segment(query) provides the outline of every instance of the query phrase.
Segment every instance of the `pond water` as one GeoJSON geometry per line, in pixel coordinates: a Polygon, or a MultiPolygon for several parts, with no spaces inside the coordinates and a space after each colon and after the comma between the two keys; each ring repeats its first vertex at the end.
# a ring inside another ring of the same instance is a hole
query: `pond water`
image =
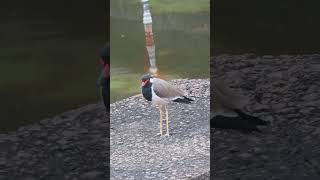
{"type": "Polygon", "coordinates": [[[0,8],[0,105],[0,132],[12,131],[23,125],[29,124],[73,108],[96,102],[99,100],[99,91],[95,84],[98,73],[98,49],[105,44],[106,40],[106,13],[103,11],[106,6],[106,2],[101,3],[97,2],[87,3],[79,2],[72,0],[67,2],[60,0],[47,2],[38,0],[32,0],[19,3],[12,1],[3,4],[0,8]],[[83,13],[84,9],[90,13],[83,13]]]}
{"type": "MultiPolygon", "coordinates": [[[[209,78],[210,32],[209,1],[192,1],[187,0],[186,7],[195,6],[199,2],[203,5],[203,9],[193,11],[192,8],[188,9],[180,9],[179,11],[169,10],[172,3],[160,4],[155,3],[151,4],[151,11],[153,19],[153,28],[156,51],[156,60],[160,76],[165,79],[182,78],[209,78]]],[[[140,92],[140,78],[144,71],[146,63],[145,54],[145,40],[144,27],[142,21],[142,5],[137,1],[133,3],[128,1],[111,0],[111,17],[110,21],[111,25],[110,33],[112,47],[111,50],[111,101],[114,102],[130,95],[136,94],[140,92]]],[[[184,5],[180,3],[180,8],[184,5]]]]}
{"type": "Polygon", "coordinates": [[[319,44],[320,38],[320,25],[319,21],[320,13],[317,9],[316,1],[308,1],[308,3],[302,3],[299,1],[283,1],[273,0],[263,1],[247,0],[243,1],[231,0],[217,0],[212,2],[211,19],[211,50],[212,54],[220,54],[224,53],[233,54],[239,54],[251,52],[260,55],[301,54],[320,53],[320,48],[319,44]]]}

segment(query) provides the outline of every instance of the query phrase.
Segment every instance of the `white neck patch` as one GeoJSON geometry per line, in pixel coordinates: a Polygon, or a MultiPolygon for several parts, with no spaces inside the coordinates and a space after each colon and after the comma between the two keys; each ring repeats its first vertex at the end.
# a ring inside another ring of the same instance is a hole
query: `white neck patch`
{"type": "Polygon", "coordinates": [[[150,78],[150,82],[153,83],[154,82],[153,78],[150,78]]]}

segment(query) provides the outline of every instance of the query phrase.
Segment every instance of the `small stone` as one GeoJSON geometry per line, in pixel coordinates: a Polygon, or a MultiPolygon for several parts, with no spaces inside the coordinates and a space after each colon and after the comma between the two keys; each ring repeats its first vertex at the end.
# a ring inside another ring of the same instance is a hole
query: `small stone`
{"type": "Polygon", "coordinates": [[[42,128],[38,125],[34,125],[28,130],[33,131],[40,131],[41,129],[42,128]]]}
{"type": "Polygon", "coordinates": [[[262,151],[262,149],[258,147],[254,147],[256,148],[253,148],[253,151],[256,153],[261,153],[262,151]]]}
{"type": "Polygon", "coordinates": [[[265,155],[262,155],[261,158],[266,161],[267,159],[268,161],[269,157],[265,155]]]}
{"type": "Polygon", "coordinates": [[[270,55],[265,55],[261,58],[266,59],[274,59],[274,56],[270,55]]]}
{"type": "Polygon", "coordinates": [[[228,150],[232,153],[239,152],[239,151],[238,147],[234,146],[233,146],[228,150]]]}
{"type": "Polygon", "coordinates": [[[243,153],[238,156],[245,159],[247,159],[252,157],[252,154],[247,153],[243,153]]]}
{"type": "Polygon", "coordinates": [[[90,171],[92,172],[88,172],[81,175],[80,178],[86,180],[92,180],[103,176],[103,172],[97,171],[90,171]]]}

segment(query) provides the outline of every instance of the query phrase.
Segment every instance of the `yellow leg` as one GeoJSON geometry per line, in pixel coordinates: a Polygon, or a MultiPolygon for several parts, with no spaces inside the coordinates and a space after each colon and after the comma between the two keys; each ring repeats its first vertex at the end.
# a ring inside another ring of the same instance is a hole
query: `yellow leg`
{"type": "Polygon", "coordinates": [[[165,107],[166,113],[166,131],[167,131],[165,135],[168,136],[169,136],[169,131],[168,118],[168,112],[167,107],[165,107]]]}
{"type": "Polygon", "coordinates": [[[160,136],[164,135],[162,133],[162,112],[161,108],[159,108],[160,114],[160,136]]]}

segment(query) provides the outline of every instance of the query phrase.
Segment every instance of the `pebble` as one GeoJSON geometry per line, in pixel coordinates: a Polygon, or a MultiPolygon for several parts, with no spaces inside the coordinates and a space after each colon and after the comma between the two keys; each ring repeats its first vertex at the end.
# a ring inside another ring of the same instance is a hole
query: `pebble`
{"type": "Polygon", "coordinates": [[[246,159],[253,157],[252,156],[252,154],[246,153],[241,153],[243,154],[239,154],[239,157],[246,159]]]}
{"type": "Polygon", "coordinates": [[[104,173],[99,171],[93,171],[85,173],[80,176],[80,179],[91,180],[93,180],[102,176],[103,176],[104,173]]]}

